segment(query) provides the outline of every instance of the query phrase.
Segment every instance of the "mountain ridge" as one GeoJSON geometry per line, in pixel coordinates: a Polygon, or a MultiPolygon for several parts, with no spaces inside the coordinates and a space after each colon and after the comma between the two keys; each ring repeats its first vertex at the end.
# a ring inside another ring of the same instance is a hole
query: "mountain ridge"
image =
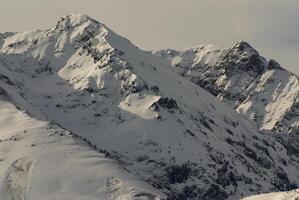
{"type": "Polygon", "coordinates": [[[173,69],[200,86],[206,89],[215,96],[229,104],[240,113],[256,121],[258,125],[261,129],[277,131],[278,132],[287,132],[296,131],[298,127],[298,118],[296,118],[296,96],[298,96],[298,76],[290,72],[283,68],[273,59],[267,60],[263,57],[252,47],[247,43],[243,41],[237,43],[234,47],[226,49],[217,49],[207,47],[193,48],[180,51],[163,50],[154,52],[158,56],[163,57],[174,66],[173,69]],[[280,96],[274,93],[275,89],[285,92],[280,96]],[[212,54],[212,58],[217,61],[208,60],[208,54],[212,54]],[[271,91],[274,94],[264,94],[271,91]],[[290,105],[282,106],[286,102],[290,105]],[[291,82],[293,85],[286,84],[291,82]]]}

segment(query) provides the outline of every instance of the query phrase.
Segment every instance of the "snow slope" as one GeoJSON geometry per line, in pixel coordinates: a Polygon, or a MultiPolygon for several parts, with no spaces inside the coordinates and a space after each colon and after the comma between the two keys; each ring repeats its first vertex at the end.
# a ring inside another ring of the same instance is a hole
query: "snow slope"
{"type": "Polygon", "coordinates": [[[299,197],[299,191],[297,190],[291,190],[293,191],[285,192],[281,192],[273,193],[258,195],[253,196],[242,199],[243,200],[297,200],[299,197]]]}
{"type": "Polygon", "coordinates": [[[299,77],[285,70],[275,60],[267,60],[264,58],[246,42],[239,42],[234,47],[223,49],[209,45],[196,47],[180,51],[172,50],[161,50],[153,52],[172,64],[174,70],[178,72],[200,86],[208,90],[210,93],[229,104],[240,113],[256,121],[260,129],[271,130],[282,132],[294,133],[298,132],[299,117],[298,112],[299,77]]]}
{"type": "MultiPolygon", "coordinates": [[[[83,139],[95,149],[99,149],[112,159],[116,160],[133,174],[166,194],[169,200],[182,199],[234,199],[259,193],[295,189],[299,183],[298,174],[299,170],[297,148],[289,148],[286,141],[272,137],[269,133],[260,132],[254,123],[241,116],[229,106],[221,102],[206,91],[172,71],[170,65],[155,55],[141,50],[102,24],[84,15],[71,14],[62,18],[53,29],[13,33],[5,33],[0,36],[0,90],[10,102],[39,120],[55,123],[83,139]]],[[[31,170],[31,161],[24,160],[26,173],[31,170]]],[[[80,180],[88,180],[89,178],[81,177],[80,180]]]]}
{"type": "Polygon", "coordinates": [[[1,154],[0,171],[0,199],[3,200],[59,199],[70,200],[77,199],[84,200],[107,199],[111,200],[122,199],[140,199],[156,200],[160,199],[159,192],[147,184],[141,181],[119,165],[117,162],[106,158],[104,154],[96,152],[85,142],[77,137],[53,124],[34,119],[24,112],[18,110],[9,102],[0,100],[0,113],[1,111],[0,124],[1,128],[0,135],[0,150],[1,154]]]}

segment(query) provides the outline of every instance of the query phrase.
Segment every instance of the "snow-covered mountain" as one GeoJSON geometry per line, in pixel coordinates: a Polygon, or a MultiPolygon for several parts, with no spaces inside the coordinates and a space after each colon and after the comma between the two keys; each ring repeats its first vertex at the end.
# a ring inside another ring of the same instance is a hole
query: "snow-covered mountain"
{"type": "MultiPolygon", "coordinates": [[[[8,114],[9,118],[2,121],[7,128],[0,131],[1,137],[7,135],[13,140],[19,136],[25,138],[18,148],[13,148],[11,156],[5,150],[0,172],[11,174],[11,169],[20,166],[24,169],[21,176],[14,172],[2,181],[2,191],[12,187],[5,181],[11,177],[25,177],[20,183],[16,179],[16,185],[26,192],[27,199],[36,199],[48,185],[47,192],[55,191],[49,199],[70,199],[79,194],[81,199],[146,199],[150,200],[165,198],[169,200],[208,199],[234,199],[259,193],[296,189],[299,182],[298,150],[296,146],[289,146],[287,139],[273,137],[271,133],[260,131],[254,122],[244,117],[203,89],[172,70],[172,66],[163,59],[149,52],[142,51],[126,39],[118,35],[104,25],[84,15],[71,14],[61,18],[54,29],[0,34],[0,85],[4,109],[10,104],[27,113],[23,120],[30,118],[32,126],[44,125],[36,130],[19,132],[11,131],[14,126],[6,123],[11,120],[21,120],[13,114],[8,114]],[[62,134],[51,134],[59,126],[62,134]],[[59,172],[57,176],[50,176],[57,167],[59,172]],[[102,193],[108,193],[110,197],[103,197],[102,193]],[[49,178],[49,183],[40,180],[49,178]],[[96,181],[100,186],[95,186],[96,181]]],[[[205,56],[212,62],[217,62],[215,56],[205,56]]],[[[21,123],[19,130],[30,129],[21,123]]],[[[8,200],[12,199],[6,192],[2,192],[8,200]]],[[[214,51],[218,56],[223,52],[214,51]]]]}
{"type": "Polygon", "coordinates": [[[234,47],[225,49],[214,47],[210,45],[196,47],[180,51],[170,50],[172,49],[155,51],[156,55],[160,56],[172,64],[174,70],[198,85],[204,88],[219,99],[223,100],[233,107],[238,112],[257,122],[260,129],[271,130],[282,132],[295,133],[299,131],[299,77],[282,68],[274,59],[268,60],[258,54],[258,52],[246,42],[238,42],[234,47]]]}

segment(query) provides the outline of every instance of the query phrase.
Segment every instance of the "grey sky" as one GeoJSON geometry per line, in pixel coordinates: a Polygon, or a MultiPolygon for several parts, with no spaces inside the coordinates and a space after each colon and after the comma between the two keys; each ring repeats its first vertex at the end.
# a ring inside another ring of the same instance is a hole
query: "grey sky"
{"type": "Polygon", "coordinates": [[[299,63],[297,62],[299,55],[299,0],[0,0],[0,32],[9,31],[25,30],[37,28],[50,28],[54,26],[56,22],[60,17],[69,13],[79,13],[86,14],[100,21],[118,33],[126,37],[142,49],[173,48],[181,49],[201,44],[214,44],[218,46],[229,47],[233,45],[240,40],[244,40],[249,42],[264,56],[268,58],[273,58],[279,62],[286,68],[299,74],[299,63]]]}

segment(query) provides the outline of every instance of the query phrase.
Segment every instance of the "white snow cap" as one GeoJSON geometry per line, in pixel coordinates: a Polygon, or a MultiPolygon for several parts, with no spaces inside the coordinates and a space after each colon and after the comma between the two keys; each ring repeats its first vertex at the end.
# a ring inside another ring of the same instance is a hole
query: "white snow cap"
{"type": "Polygon", "coordinates": [[[86,22],[88,22],[100,24],[99,22],[93,19],[86,15],[82,14],[69,14],[62,17],[61,18],[58,22],[58,25],[64,25],[64,27],[71,26],[69,27],[74,27],[82,24],[86,22]]]}

